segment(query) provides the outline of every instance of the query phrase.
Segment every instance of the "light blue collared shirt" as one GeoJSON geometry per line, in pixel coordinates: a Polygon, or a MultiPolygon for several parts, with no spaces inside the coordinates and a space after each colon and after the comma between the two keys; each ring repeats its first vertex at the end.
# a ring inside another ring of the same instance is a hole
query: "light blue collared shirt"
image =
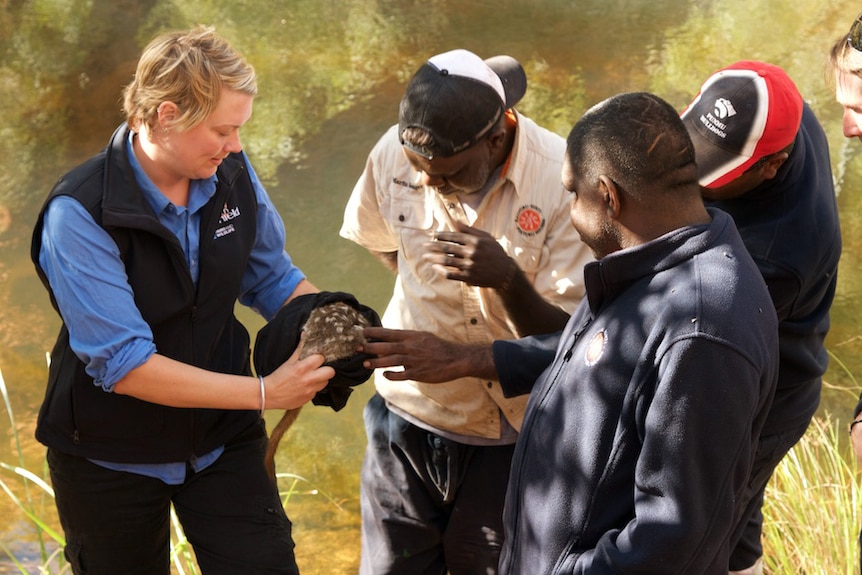
{"type": "MultiPolygon", "coordinates": [[[[133,295],[117,245],[106,231],[97,224],[81,203],[68,196],[61,196],[52,200],[45,214],[39,263],[47,276],[70,336],[70,346],[86,367],[86,372],[107,392],[112,392],[116,382],[144,363],[157,351],[150,328],[135,305],[133,295]]],[[[269,321],[306,276],[292,262],[285,249],[285,232],[283,222],[243,152],[258,203],[256,239],[241,284],[239,302],[257,311],[269,321]]],[[[199,235],[201,210],[215,193],[217,177],[190,181],[189,206],[178,206],[169,201],[148,178],[135,157],[132,144],[135,134],[131,133],[126,148],[136,181],[160,222],[175,234],[183,249],[192,279],[197,284],[199,276],[199,235]]],[[[95,462],[112,469],[132,472],[158,478],[171,485],[184,482],[187,463],[197,472],[214,462],[223,452],[223,446],[211,452],[190,461],[161,464],[122,464],[100,461],[95,462]]]]}

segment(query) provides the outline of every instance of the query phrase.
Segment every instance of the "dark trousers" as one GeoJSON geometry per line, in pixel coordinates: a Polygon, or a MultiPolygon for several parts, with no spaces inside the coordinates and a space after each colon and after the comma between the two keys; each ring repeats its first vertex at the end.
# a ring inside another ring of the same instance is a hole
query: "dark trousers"
{"type": "Polygon", "coordinates": [[[415,426],[387,409],[382,398],[375,394],[366,406],[364,413],[368,444],[361,475],[362,542],[360,575],[461,575],[476,574],[491,575],[496,574],[503,535],[502,513],[514,445],[486,447],[464,445],[440,437],[415,426]]]}
{"type": "Polygon", "coordinates": [[[748,485],[744,495],[745,506],[741,519],[734,528],[730,541],[731,553],[729,567],[731,571],[739,571],[751,567],[763,553],[761,540],[763,520],[762,507],[766,487],[774,471],[782,459],[804,434],[808,426],[807,424],[779,433],[760,437],[748,485]]]}
{"type": "Polygon", "coordinates": [[[221,457],[209,467],[196,474],[190,468],[182,485],[168,485],[160,480],[130,473],[109,470],[80,457],[72,456],[49,449],[48,460],[60,518],[66,537],[65,555],[77,575],[169,575],[170,506],[172,502],[186,535],[194,549],[198,564],[203,574],[272,574],[297,575],[290,523],[280,502],[276,487],[262,466],[267,441],[262,420],[227,444],[221,457]]]}

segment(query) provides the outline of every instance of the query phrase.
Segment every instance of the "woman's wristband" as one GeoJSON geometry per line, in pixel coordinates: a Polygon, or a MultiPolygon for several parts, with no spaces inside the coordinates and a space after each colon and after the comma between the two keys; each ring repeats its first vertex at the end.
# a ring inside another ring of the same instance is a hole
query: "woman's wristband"
{"type": "Polygon", "coordinates": [[[853,427],[858,424],[861,423],[862,423],[862,418],[857,418],[850,424],[849,429],[849,433],[852,434],[853,427]]]}
{"type": "Polygon", "coordinates": [[[266,401],[265,394],[265,384],[263,376],[258,376],[260,387],[260,415],[263,416],[265,411],[265,405],[266,401]]]}

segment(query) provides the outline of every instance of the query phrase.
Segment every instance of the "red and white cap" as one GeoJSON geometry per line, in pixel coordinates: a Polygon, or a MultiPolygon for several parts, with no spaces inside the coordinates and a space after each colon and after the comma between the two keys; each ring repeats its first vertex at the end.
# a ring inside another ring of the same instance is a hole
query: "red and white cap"
{"type": "Polygon", "coordinates": [[[761,158],[778,152],[788,146],[795,138],[801,123],[803,100],[795,84],[779,66],[757,61],[740,61],[718,71],[708,78],[698,94],[681,115],[695,147],[695,156],[699,169],[701,186],[709,188],[720,187],[736,179],[761,158]]]}

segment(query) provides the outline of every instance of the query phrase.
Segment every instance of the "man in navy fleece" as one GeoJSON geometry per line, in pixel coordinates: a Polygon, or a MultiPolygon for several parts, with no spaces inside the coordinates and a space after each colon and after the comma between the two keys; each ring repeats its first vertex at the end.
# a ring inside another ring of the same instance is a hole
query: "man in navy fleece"
{"type": "Polygon", "coordinates": [[[727,571],[731,533],[741,511],[738,502],[745,489],[761,429],[774,393],[777,368],[777,320],[765,284],[728,214],[705,208],[701,199],[693,143],[673,107],[652,94],[638,93],[613,96],[587,112],[569,134],[562,175],[563,185],[573,194],[571,221],[598,260],[584,267],[586,296],[561,335],[554,361],[536,383],[503,388],[508,394],[533,390],[514,456],[504,514],[506,534],[500,565],[500,574],[670,572],[724,575],[727,571]]]}

